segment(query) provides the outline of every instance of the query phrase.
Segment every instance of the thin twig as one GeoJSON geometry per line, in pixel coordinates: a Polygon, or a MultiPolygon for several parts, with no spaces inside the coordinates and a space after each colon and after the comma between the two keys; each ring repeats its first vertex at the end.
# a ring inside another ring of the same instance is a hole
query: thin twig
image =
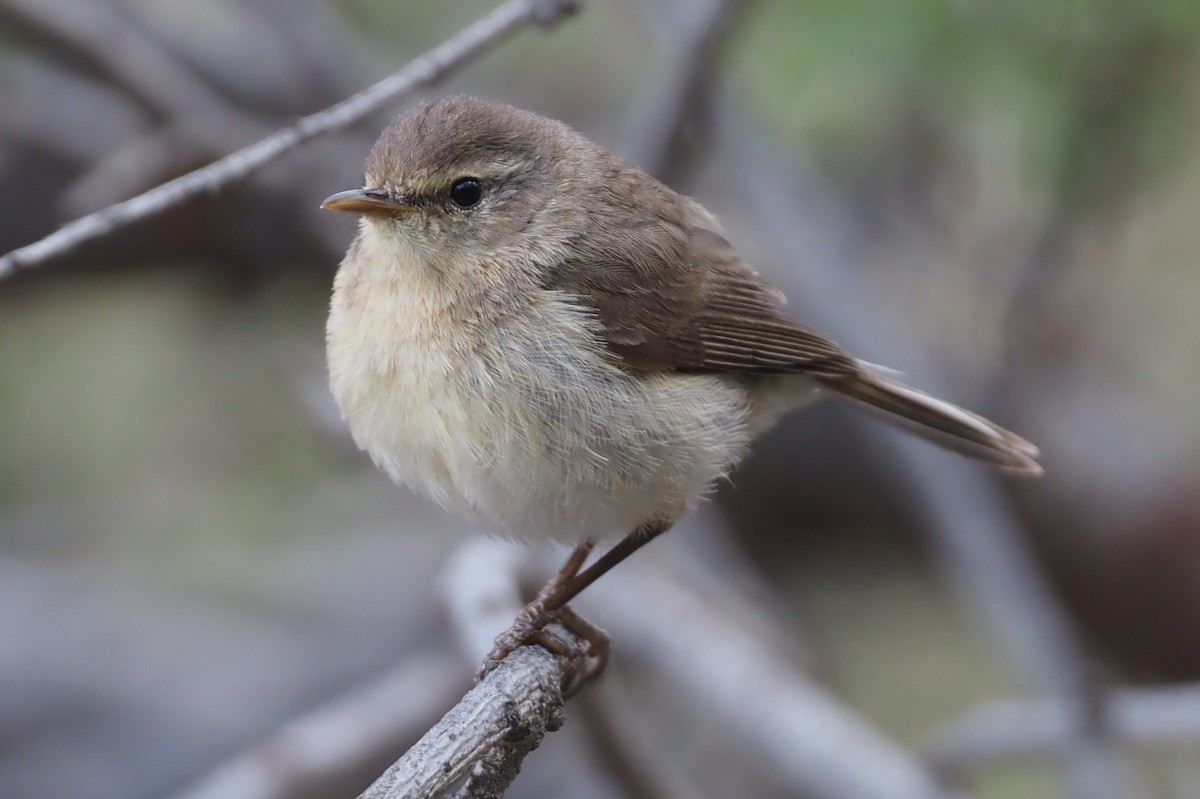
{"type": "Polygon", "coordinates": [[[303,118],[266,138],[206,166],[161,185],[145,193],[71,222],[47,237],[0,257],[0,280],[69,251],[83,243],[106,235],[118,228],[150,216],[190,198],[216,191],[228,183],[242,178],[312,138],[351,125],[391,101],[434,82],[496,44],[515,31],[530,24],[553,25],[579,9],[581,0],[510,0],[453,37],[408,63],[404,68],[363,91],[331,107],[303,118]]]}
{"type": "MultiPolygon", "coordinates": [[[[594,610],[613,630],[619,647],[614,654],[643,673],[652,682],[658,716],[674,720],[689,713],[703,720],[728,757],[751,762],[761,790],[749,792],[845,799],[949,799],[956,794],[943,790],[926,766],[808,678],[798,666],[800,660],[780,629],[785,625],[754,619],[748,601],[701,563],[687,535],[695,530],[679,529],[590,587],[575,603],[594,610]],[[674,703],[677,712],[663,710],[674,703]]],[[[470,577],[492,580],[491,571],[517,568],[532,571],[544,565],[513,544],[477,539],[456,552],[455,562],[473,561],[477,567],[464,571],[458,585],[470,577]]],[[[687,782],[656,775],[651,781],[660,788],[671,786],[664,796],[691,796],[687,782]]],[[[639,736],[656,734],[633,731],[625,745],[636,746],[639,736]]],[[[685,732],[677,729],[663,739],[664,747],[685,732]]],[[[491,608],[475,599],[469,605],[486,614],[491,608]]],[[[621,724],[634,725],[632,714],[621,714],[621,724]]]]}

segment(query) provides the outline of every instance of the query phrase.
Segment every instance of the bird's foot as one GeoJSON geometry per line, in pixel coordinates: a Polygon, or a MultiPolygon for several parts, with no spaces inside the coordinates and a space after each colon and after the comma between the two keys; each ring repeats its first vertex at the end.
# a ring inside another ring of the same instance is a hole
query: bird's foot
{"type": "Polygon", "coordinates": [[[606,669],[611,652],[612,637],[603,629],[581,616],[569,606],[564,606],[557,613],[557,621],[573,634],[575,638],[587,644],[585,652],[586,658],[587,678],[597,677],[606,669]]]}
{"type": "Polygon", "coordinates": [[[554,614],[546,611],[541,596],[525,606],[515,618],[510,627],[496,638],[492,648],[486,656],[477,678],[481,679],[513,651],[524,643],[532,641],[537,633],[541,633],[548,624],[554,620],[554,614]]]}
{"type": "Polygon", "coordinates": [[[585,682],[601,673],[607,664],[612,640],[605,631],[580,616],[570,607],[565,606],[554,611],[547,611],[540,597],[524,608],[508,629],[496,638],[492,650],[487,654],[476,679],[482,679],[518,647],[527,644],[537,644],[570,663],[569,675],[563,690],[565,696],[573,695],[585,682]]]}

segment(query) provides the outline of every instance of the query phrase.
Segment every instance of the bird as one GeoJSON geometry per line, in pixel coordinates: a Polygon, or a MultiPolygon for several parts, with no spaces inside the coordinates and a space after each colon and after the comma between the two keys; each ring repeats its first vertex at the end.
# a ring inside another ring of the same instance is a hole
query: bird
{"type": "Polygon", "coordinates": [[[384,129],[366,159],[363,187],[332,194],[321,207],[359,215],[359,227],[335,276],[325,334],[331,392],[355,441],[386,474],[473,520],[484,532],[532,543],[555,541],[575,546],[570,557],[489,656],[495,661],[567,613],[567,603],[602,574],[672,526],[746,456],[753,441],[786,414],[824,396],[838,397],[935,444],[1015,474],[1040,475],[1036,446],[975,413],[899,382],[891,372],[854,357],[831,339],[785,315],[783,295],[741,258],[713,213],[558,120],[468,95],[425,100],[403,111],[384,129]],[[617,543],[584,568],[598,541],[617,543]]]}

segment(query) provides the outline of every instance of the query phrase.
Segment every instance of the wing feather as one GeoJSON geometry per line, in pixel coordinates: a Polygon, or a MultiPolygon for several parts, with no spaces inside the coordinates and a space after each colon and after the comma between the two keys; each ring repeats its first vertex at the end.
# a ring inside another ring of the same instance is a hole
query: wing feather
{"type": "Polygon", "coordinates": [[[550,272],[547,286],[573,295],[596,312],[607,349],[628,368],[643,370],[669,370],[757,374],[804,373],[832,377],[858,374],[859,364],[831,340],[786,318],[779,310],[785,298],[740,259],[731,244],[715,229],[715,222],[694,204],[664,190],[624,218],[609,213],[604,230],[586,229],[571,249],[572,257],[550,272]],[[612,229],[621,229],[623,236],[612,236],[612,229]],[[660,210],[658,214],[646,214],[648,208],[660,210]]]}

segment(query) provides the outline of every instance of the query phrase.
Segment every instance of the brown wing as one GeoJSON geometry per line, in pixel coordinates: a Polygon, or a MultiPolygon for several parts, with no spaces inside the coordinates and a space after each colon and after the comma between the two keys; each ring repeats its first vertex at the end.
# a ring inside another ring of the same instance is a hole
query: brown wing
{"type": "Polygon", "coordinates": [[[580,222],[581,234],[572,247],[573,258],[548,275],[547,286],[575,295],[598,314],[607,348],[627,366],[635,369],[764,374],[804,373],[892,423],[944,447],[1009,470],[1030,475],[1040,474],[1036,446],[985,419],[864,367],[832,341],[787,319],[778,308],[784,297],[741,261],[704,210],[664,189],[651,193],[658,184],[620,185],[636,173],[613,174],[606,213],[580,222]],[[621,199],[640,189],[639,206],[622,213],[621,199]]]}
{"type": "Polygon", "coordinates": [[[784,300],[782,293],[762,280],[756,272],[739,259],[733,247],[720,235],[705,227],[691,227],[688,231],[688,253],[692,268],[703,274],[704,291],[694,311],[695,328],[703,346],[704,356],[698,367],[703,370],[766,373],[808,373],[818,376],[838,377],[858,373],[858,362],[829,339],[788,319],[778,308],[784,300]]]}
{"type": "Polygon", "coordinates": [[[787,319],[778,308],[784,297],[739,259],[731,244],[705,223],[705,212],[682,205],[683,201],[665,191],[655,197],[660,213],[646,215],[644,204],[637,213],[614,213],[603,218],[606,232],[588,231],[577,240],[573,258],[550,275],[549,286],[573,294],[597,312],[608,349],[628,366],[636,369],[757,373],[805,373],[832,378],[857,374],[860,366],[834,342],[787,319]]]}

